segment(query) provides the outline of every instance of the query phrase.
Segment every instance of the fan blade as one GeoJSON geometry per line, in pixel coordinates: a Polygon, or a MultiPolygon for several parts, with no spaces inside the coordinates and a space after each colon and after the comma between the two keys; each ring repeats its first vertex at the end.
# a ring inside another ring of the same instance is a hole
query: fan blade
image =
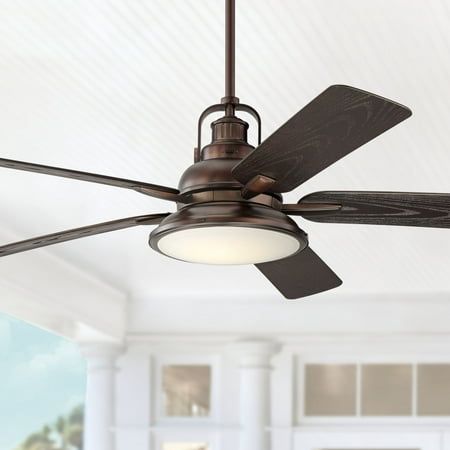
{"type": "Polygon", "coordinates": [[[102,175],[61,168],[42,165],[31,163],[0,158],[0,167],[19,170],[39,173],[49,175],[74,179],[124,188],[131,189],[146,195],[166,200],[175,201],[180,201],[179,195],[179,191],[175,189],[163,186],[156,185],[143,182],[125,179],[102,175]]]}
{"type": "Polygon", "coordinates": [[[55,244],[94,235],[113,231],[140,225],[150,225],[159,224],[169,213],[163,214],[152,214],[133,217],[106,222],[64,231],[42,236],[2,246],[0,246],[0,257],[55,244]]]}
{"type": "Polygon", "coordinates": [[[302,210],[311,203],[332,204],[341,205],[340,209],[324,211],[300,211],[294,214],[291,207],[288,213],[302,216],[307,219],[315,222],[338,223],[365,224],[450,228],[450,194],[394,192],[325,191],[308,195],[299,201],[299,206],[302,210]]]}
{"type": "Polygon", "coordinates": [[[326,90],[296,114],[269,137],[256,149],[233,168],[232,173],[237,180],[245,185],[260,176],[276,181],[266,186],[266,192],[287,192],[295,188],[351,152],[409,117],[412,113],[408,108],[385,98],[349,86],[333,85],[326,90]]]}
{"type": "Polygon", "coordinates": [[[304,297],[332,289],[339,286],[343,283],[337,276],[314,251],[308,247],[295,255],[281,260],[279,260],[255,265],[281,293],[288,299],[294,299],[304,297]]]}

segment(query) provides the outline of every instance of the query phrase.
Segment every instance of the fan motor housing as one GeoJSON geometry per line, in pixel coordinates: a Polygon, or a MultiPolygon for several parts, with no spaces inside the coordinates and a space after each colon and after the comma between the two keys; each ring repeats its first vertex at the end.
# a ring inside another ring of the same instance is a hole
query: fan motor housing
{"type": "Polygon", "coordinates": [[[184,201],[177,204],[178,211],[166,217],[150,235],[149,244],[155,250],[163,254],[157,243],[168,234],[195,228],[228,227],[239,227],[269,230],[289,236],[298,242],[298,252],[304,249],[308,244],[307,236],[290,217],[281,212],[282,198],[280,194],[260,194],[248,199],[243,198],[242,193],[243,185],[233,177],[232,170],[239,161],[251,153],[255,148],[247,142],[248,123],[234,116],[225,116],[211,124],[213,141],[202,149],[199,161],[190,166],[183,174],[179,183],[179,191],[184,201]]]}
{"type": "Polygon", "coordinates": [[[186,204],[221,201],[234,201],[255,203],[281,209],[283,197],[279,194],[260,194],[249,200],[240,195],[243,185],[233,177],[232,170],[240,160],[246,157],[254,150],[254,146],[247,142],[248,123],[235,116],[225,116],[211,123],[212,135],[212,141],[201,150],[200,160],[187,168],[180,179],[178,188],[184,201],[178,204],[178,209],[184,208],[186,204]]]}
{"type": "Polygon", "coordinates": [[[254,147],[247,142],[247,137],[248,123],[234,116],[228,117],[224,116],[211,124],[212,134],[212,141],[201,150],[200,160],[188,168],[183,174],[180,180],[178,188],[182,195],[207,189],[225,189],[229,188],[236,189],[242,188],[242,185],[232,177],[231,171],[234,166],[253,151],[254,147]]]}

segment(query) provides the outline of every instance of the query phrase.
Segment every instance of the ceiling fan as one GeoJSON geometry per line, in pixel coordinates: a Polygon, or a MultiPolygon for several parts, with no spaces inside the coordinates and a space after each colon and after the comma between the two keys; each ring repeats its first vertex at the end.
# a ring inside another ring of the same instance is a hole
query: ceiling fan
{"type": "Polygon", "coordinates": [[[300,199],[297,204],[284,204],[281,194],[292,190],[346,155],[409,117],[412,113],[408,108],[385,98],[349,86],[335,85],[328,88],[261,143],[261,121],[256,109],[239,102],[235,94],[235,0],[226,0],[225,96],[220,103],[209,107],[201,114],[198,124],[198,142],[194,152],[194,164],[185,171],[180,180],[178,189],[137,181],[0,158],[1,167],[81,180],[135,190],[139,193],[177,203],[177,212],[137,216],[51,234],[6,245],[0,246],[0,257],[79,238],[140,225],[159,225],[151,232],[149,243],[153,249],[167,256],[185,261],[210,264],[254,264],[286,298],[299,298],[334,288],[343,283],[308,245],[308,237],[288,215],[300,216],[316,222],[437,227],[450,228],[450,194],[340,191],[317,192],[300,199]],[[247,142],[248,123],[235,116],[240,111],[250,114],[256,120],[258,127],[258,145],[256,149],[247,142]],[[212,122],[212,142],[202,148],[201,139],[202,124],[209,115],[223,110],[224,116],[212,122]]]}

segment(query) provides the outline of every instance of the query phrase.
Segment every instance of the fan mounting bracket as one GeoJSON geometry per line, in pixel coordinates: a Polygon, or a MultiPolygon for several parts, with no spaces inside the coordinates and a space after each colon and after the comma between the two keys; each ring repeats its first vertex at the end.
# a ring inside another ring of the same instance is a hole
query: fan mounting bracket
{"type": "MultiPolygon", "coordinates": [[[[197,145],[194,150],[194,162],[199,162],[201,157],[202,143],[202,127],[205,120],[208,116],[214,113],[222,111],[227,114],[227,103],[222,103],[220,104],[215,104],[210,106],[203,111],[199,117],[198,121],[197,130],[197,145]]],[[[249,105],[237,103],[233,105],[234,111],[241,111],[247,113],[254,118],[257,124],[258,130],[257,135],[258,145],[262,144],[261,143],[262,129],[261,118],[257,110],[249,105]]]]}
{"type": "Polygon", "coordinates": [[[259,174],[255,176],[250,180],[246,183],[242,190],[242,194],[243,198],[249,199],[257,195],[268,191],[276,182],[276,180],[270,177],[263,175],[259,174]]]}

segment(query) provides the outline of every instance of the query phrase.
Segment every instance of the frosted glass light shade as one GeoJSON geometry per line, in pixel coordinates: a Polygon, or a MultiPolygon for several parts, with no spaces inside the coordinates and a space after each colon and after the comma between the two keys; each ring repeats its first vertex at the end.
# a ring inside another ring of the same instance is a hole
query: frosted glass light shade
{"type": "Polygon", "coordinates": [[[184,229],[166,234],[160,238],[157,245],[159,250],[168,256],[185,261],[206,264],[222,264],[226,265],[235,264],[256,264],[284,258],[297,252],[300,248],[300,243],[295,237],[289,234],[268,229],[239,226],[213,226],[184,229]]]}

